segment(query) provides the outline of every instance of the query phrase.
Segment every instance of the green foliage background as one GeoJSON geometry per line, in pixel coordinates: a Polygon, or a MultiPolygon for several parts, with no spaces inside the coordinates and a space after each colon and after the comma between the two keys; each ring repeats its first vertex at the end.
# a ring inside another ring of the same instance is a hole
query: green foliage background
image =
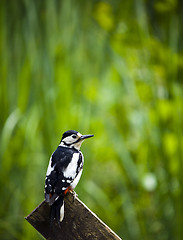
{"type": "Polygon", "coordinates": [[[182,81],[183,69],[183,3],[178,0],[156,0],[152,1],[134,0],[123,1],[77,0],[58,1],[1,0],[0,5],[0,171],[0,238],[4,240],[9,239],[43,239],[24,219],[44,198],[44,179],[50,155],[56,148],[64,131],[74,129],[84,134],[92,133],[96,137],[86,141],[82,147],[85,158],[84,173],[76,190],[81,199],[107,224],[123,239],[138,240],[146,239],[153,240],[183,239],[183,120],[183,91],[182,81]]]}

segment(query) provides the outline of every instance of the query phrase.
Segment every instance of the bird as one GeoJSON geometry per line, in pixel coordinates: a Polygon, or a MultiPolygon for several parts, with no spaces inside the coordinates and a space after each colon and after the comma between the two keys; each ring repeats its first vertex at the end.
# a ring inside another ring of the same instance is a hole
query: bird
{"type": "Polygon", "coordinates": [[[50,158],[49,164],[47,169],[45,181],[45,200],[50,206],[50,221],[52,224],[55,219],[59,225],[63,221],[64,215],[64,198],[68,191],[72,192],[75,195],[74,189],[78,183],[82,174],[84,161],[84,157],[80,149],[81,145],[85,139],[95,136],[92,134],[87,135],[83,135],[75,130],[69,130],[64,132],[62,136],[61,140],[57,148],[53,153],[50,158]]]}

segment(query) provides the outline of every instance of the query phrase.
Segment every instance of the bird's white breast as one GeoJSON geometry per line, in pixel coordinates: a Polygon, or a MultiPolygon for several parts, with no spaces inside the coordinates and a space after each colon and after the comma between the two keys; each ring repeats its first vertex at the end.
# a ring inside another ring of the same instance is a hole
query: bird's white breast
{"type": "Polygon", "coordinates": [[[68,165],[63,174],[65,178],[73,178],[71,179],[75,178],[76,174],[77,166],[79,157],[79,153],[74,153],[71,161],[68,165]]]}
{"type": "Polygon", "coordinates": [[[74,189],[77,185],[81,177],[81,176],[83,169],[81,169],[77,176],[74,180],[71,185],[71,189],[74,190],[74,189]]]}

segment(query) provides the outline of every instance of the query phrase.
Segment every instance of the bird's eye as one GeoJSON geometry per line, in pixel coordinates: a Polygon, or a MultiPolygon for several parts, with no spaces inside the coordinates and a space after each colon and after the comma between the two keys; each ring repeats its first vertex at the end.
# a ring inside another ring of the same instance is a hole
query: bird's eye
{"type": "Polygon", "coordinates": [[[76,139],[78,137],[75,135],[76,134],[72,135],[72,138],[76,139]]]}

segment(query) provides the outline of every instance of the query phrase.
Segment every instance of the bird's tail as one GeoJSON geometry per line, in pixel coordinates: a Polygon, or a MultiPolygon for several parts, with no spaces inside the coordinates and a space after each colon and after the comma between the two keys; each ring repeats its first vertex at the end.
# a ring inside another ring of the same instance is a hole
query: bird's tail
{"type": "Polygon", "coordinates": [[[55,218],[58,223],[59,223],[63,220],[64,216],[64,196],[60,195],[56,201],[50,206],[50,216],[51,224],[54,220],[55,218]]]}

